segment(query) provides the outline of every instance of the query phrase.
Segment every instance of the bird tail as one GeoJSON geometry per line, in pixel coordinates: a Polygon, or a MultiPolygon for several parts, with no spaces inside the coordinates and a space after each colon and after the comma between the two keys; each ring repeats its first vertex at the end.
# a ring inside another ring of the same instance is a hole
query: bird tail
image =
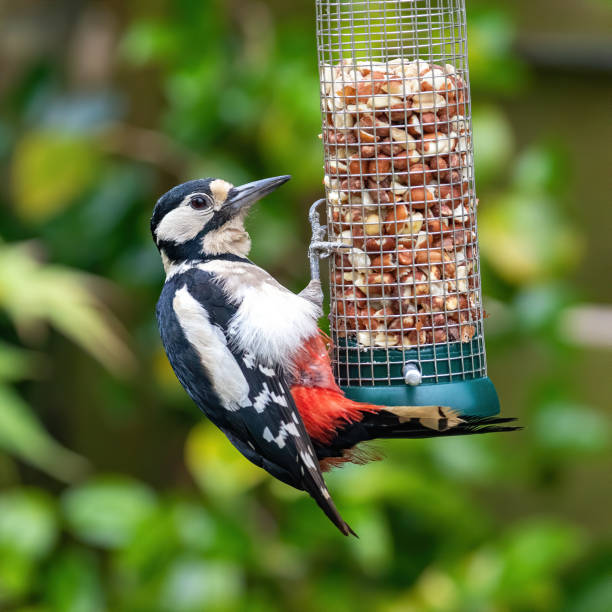
{"type": "Polygon", "coordinates": [[[311,496],[316,502],[321,509],[330,520],[340,531],[345,536],[351,535],[358,537],[357,535],[349,525],[342,517],[336,507],[325,485],[322,487],[313,482],[311,486],[307,486],[306,489],[311,496]]]}
{"type": "Polygon", "coordinates": [[[510,424],[517,419],[489,417],[485,418],[462,416],[450,408],[438,406],[418,406],[384,407],[364,405],[368,409],[362,413],[360,419],[355,421],[346,421],[344,425],[336,429],[333,439],[315,445],[317,455],[324,469],[347,462],[363,462],[364,455],[360,448],[354,448],[361,443],[379,439],[412,439],[454,436],[516,431],[521,428],[510,424]]]}
{"type": "Polygon", "coordinates": [[[460,435],[467,435],[514,431],[522,428],[508,424],[515,422],[515,418],[480,417],[460,416],[454,409],[438,406],[405,407],[384,407],[375,413],[366,413],[360,423],[369,439],[414,438],[441,437],[460,435]]]}

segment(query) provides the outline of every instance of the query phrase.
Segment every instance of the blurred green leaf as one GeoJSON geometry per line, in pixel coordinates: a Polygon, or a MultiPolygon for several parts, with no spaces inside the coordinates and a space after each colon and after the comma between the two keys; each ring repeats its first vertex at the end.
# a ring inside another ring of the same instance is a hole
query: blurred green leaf
{"type": "Polygon", "coordinates": [[[549,609],[556,604],[556,593],[552,592],[557,589],[553,576],[575,559],[583,547],[584,541],[580,530],[571,525],[550,519],[533,519],[516,526],[505,535],[503,549],[504,569],[500,584],[502,591],[510,602],[534,609],[541,604],[543,609],[549,609]]]}
{"type": "Polygon", "coordinates": [[[35,375],[39,372],[41,356],[39,354],[16,347],[0,341],[0,381],[7,382],[13,382],[36,376],[35,375]]]}
{"type": "Polygon", "coordinates": [[[551,451],[562,454],[567,459],[577,454],[595,454],[610,449],[612,444],[612,427],[609,419],[599,412],[587,406],[560,401],[547,404],[538,408],[532,418],[530,429],[536,437],[541,446],[551,451]]]}
{"type": "Polygon", "coordinates": [[[62,506],[67,523],[71,531],[83,541],[105,548],[114,549],[125,545],[133,538],[141,524],[155,511],[157,504],[155,495],[151,489],[137,481],[124,476],[96,478],[83,485],[68,490],[62,497],[62,506]]]}
{"type": "Polygon", "coordinates": [[[187,548],[196,551],[204,552],[209,549],[216,536],[217,526],[214,519],[208,514],[204,508],[196,504],[181,501],[174,504],[170,512],[177,533],[183,545],[187,548]]]}
{"type": "Polygon", "coordinates": [[[177,35],[177,31],[166,23],[147,20],[141,20],[133,23],[122,40],[121,49],[122,55],[131,63],[137,66],[141,66],[152,61],[167,61],[174,57],[174,53],[181,48],[180,39],[177,35]]]}
{"type": "Polygon", "coordinates": [[[564,285],[547,283],[525,288],[517,294],[512,305],[516,321],[515,325],[520,327],[522,332],[528,335],[540,334],[544,332],[554,332],[558,327],[558,321],[564,309],[571,301],[569,290],[564,285]]]}
{"type": "Polygon", "coordinates": [[[215,427],[208,423],[201,423],[192,428],[187,440],[185,450],[185,461],[192,475],[200,487],[214,496],[229,497],[234,496],[267,478],[266,472],[247,461],[229,442],[225,436],[215,427]]]}
{"type": "Polygon", "coordinates": [[[211,610],[222,609],[234,602],[240,597],[242,589],[242,577],[238,567],[227,564],[209,562],[195,556],[185,555],[176,559],[169,567],[162,583],[160,597],[160,609],[169,612],[197,612],[203,610],[211,610]]]}
{"type": "Polygon", "coordinates": [[[20,217],[29,222],[38,224],[43,223],[66,208],[92,183],[100,166],[101,158],[93,142],[83,136],[48,130],[31,131],[22,136],[15,149],[11,174],[11,182],[16,210],[20,217]]]}
{"type": "Polygon", "coordinates": [[[30,247],[23,244],[0,244],[0,308],[5,309],[20,331],[26,334],[37,331],[42,323],[47,321],[90,353],[109,369],[117,374],[124,374],[133,367],[132,355],[120,336],[118,324],[92,290],[95,278],[58,265],[40,263],[35,257],[30,247]]]}
{"type": "Polygon", "coordinates": [[[23,488],[5,492],[0,494],[0,554],[4,554],[8,551],[22,555],[28,559],[39,560],[49,554],[57,541],[59,528],[54,501],[48,494],[36,489],[27,489],[23,488]]]}
{"type": "Polygon", "coordinates": [[[91,552],[77,549],[70,549],[60,553],[55,557],[45,581],[44,596],[45,601],[53,612],[103,612],[108,609],[104,602],[102,583],[98,561],[91,552]]]}
{"type": "Polygon", "coordinates": [[[542,143],[530,147],[519,156],[515,168],[513,181],[516,191],[529,195],[536,194],[556,194],[563,195],[567,190],[568,182],[571,177],[569,173],[568,155],[557,145],[542,143]]]}
{"type": "Polygon", "coordinates": [[[516,35],[513,21],[509,13],[501,8],[488,6],[484,7],[476,5],[475,10],[470,10],[467,35],[469,44],[470,70],[471,81],[473,86],[481,89],[489,94],[493,91],[512,91],[518,88],[524,80],[525,68],[512,51],[512,45],[516,35]]]}
{"type": "Polygon", "coordinates": [[[443,443],[432,446],[432,453],[434,460],[440,465],[440,472],[451,478],[481,482],[486,482],[500,470],[500,461],[492,445],[484,437],[460,437],[450,438],[443,443]]]}
{"type": "Polygon", "coordinates": [[[353,539],[349,541],[353,555],[361,565],[365,574],[374,576],[383,574],[390,565],[393,558],[393,544],[387,520],[381,510],[367,505],[361,507],[361,512],[353,510],[349,521],[352,527],[359,536],[359,539],[353,539]]]}
{"type": "Polygon", "coordinates": [[[18,601],[24,597],[32,590],[36,576],[34,561],[23,555],[9,551],[0,553],[0,609],[6,603],[18,601]]]}
{"type": "Polygon", "coordinates": [[[604,575],[590,581],[590,584],[581,590],[577,596],[573,597],[570,603],[563,608],[563,612],[609,612],[612,608],[612,573],[608,571],[608,575],[604,575]]]}
{"type": "Polygon", "coordinates": [[[510,283],[518,285],[529,284],[548,280],[567,273],[570,268],[576,266],[580,258],[583,243],[580,233],[565,222],[552,202],[544,197],[520,193],[500,196],[496,201],[491,201],[479,212],[480,240],[482,253],[500,276],[510,283]]]}
{"type": "Polygon", "coordinates": [[[473,130],[475,174],[479,181],[489,181],[499,175],[506,172],[514,146],[514,136],[508,119],[499,108],[492,106],[479,106],[474,108],[473,115],[473,130]]]}
{"type": "Polygon", "coordinates": [[[48,473],[64,481],[70,481],[87,471],[88,464],[83,458],[58,444],[44,429],[28,405],[8,386],[0,385],[0,448],[48,473]]]}

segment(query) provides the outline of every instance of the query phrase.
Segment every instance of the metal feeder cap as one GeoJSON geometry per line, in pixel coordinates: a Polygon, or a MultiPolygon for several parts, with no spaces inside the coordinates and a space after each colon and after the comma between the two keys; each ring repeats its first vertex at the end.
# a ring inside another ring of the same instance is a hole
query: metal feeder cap
{"type": "Polygon", "coordinates": [[[414,386],[420,385],[422,381],[422,374],[420,368],[417,364],[413,362],[409,362],[404,366],[403,371],[404,380],[407,385],[414,386]]]}

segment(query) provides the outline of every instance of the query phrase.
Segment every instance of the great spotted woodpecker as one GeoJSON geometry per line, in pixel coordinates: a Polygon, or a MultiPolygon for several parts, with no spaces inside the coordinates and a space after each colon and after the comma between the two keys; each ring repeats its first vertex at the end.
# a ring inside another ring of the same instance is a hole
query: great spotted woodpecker
{"type": "Polygon", "coordinates": [[[357,403],[346,398],[334,380],[325,340],[317,326],[323,298],[319,281],[313,280],[300,294],[294,294],[247,258],[251,243],[243,223],[251,205],[286,182],[291,177],[281,176],[236,187],[221,179],[194,180],[171,189],[157,201],[151,221],[152,235],[161,255],[167,278],[156,309],[162,342],[176,376],[195,403],[245,457],[285,483],[308,492],[343,534],[354,533],[333,504],[321,472],[335,464],[364,459],[356,447],[359,443],[378,438],[412,438],[505,430],[498,420],[465,421],[448,408],[436,406],[386,407],[357,403]]]}

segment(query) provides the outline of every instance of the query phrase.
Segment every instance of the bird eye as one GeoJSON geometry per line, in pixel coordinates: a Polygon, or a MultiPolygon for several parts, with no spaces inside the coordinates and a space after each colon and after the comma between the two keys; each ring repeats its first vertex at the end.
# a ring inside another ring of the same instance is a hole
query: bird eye
{"type": "Polygon", "coordinates": [[[196,195],[191,198],[190,202],[190,206],[194,209],[201,210],[209,206],[209,202],[204,196],[200,195],[196,195]]]}

